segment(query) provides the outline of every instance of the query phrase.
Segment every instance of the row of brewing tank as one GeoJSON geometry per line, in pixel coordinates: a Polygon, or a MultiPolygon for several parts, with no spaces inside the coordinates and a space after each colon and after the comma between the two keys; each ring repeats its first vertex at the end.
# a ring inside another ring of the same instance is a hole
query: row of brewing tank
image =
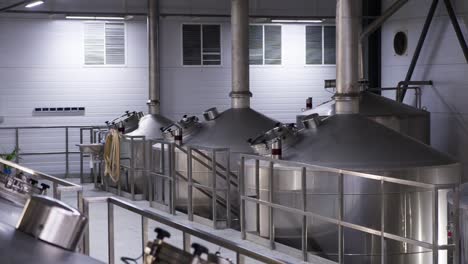
{"type": "MultiPolygon", "coordinates": [[[[461,175],[460,164],[453,158],[430,147],[430,113],[361,89],[359,97],[359,114],[335,114],[335,102],[332,100],[313,109],[300,113],[295,124],[283,124],[256,111],[250,107],[230,108],[220,113],[213,107],[203,113],[204,122],[200,122],[197,117],[185,116],[177,123],[157,114],[145,115],[128,113],[110,126],[118,126],[126,136],[143,136],[147,139],[163,139],[177,143],[180,147],[175,154],[175,167],[178,176],[175,205],[178,211],[188,212],[188,195],[187,183],[188,173],[186,146],[201,146],[205,148],[229,148],[230,156],[216,158],[217,168],[231,167],[230,194],[234,218],[231,228],[239,228],[239,192],[239,158],[242,153],[252,153],[307,164],[368,173],[424,183],[445,186],[460,183],[461,175]]],[[[254,164],[247,164],[244,179],[247,195],[288,207],[301,208],[304,199],[308,199],[306,210],[335,218],[338,211],[337,197],[338,177],[319,171],[307,170],[307,198],[302,198],[300,173],[297,168],[276,165],[273,180],[273,193],[270,195],[270,182],[268,166],[261,166],[257,180],[254,164]]],[[[432,242],[433,233],[431,192],[417,188],[388,183],[385,189],[385,232],[417,240],[432,242]]],[[[378,230],[381,224],[380,219],[379,182],[353,177],[346,177],[344,185],[344,220],[378,230]]],[[[270,236],[272,219],[274,223],[273,233],[276,241],[292,248],[300,248],[302,217],[280,212],[275,213],[273,218],[263,206],[247,208],[247,229],[258,236],[266,238],[270,236]]],[[[345,229],[345,249],[346,263],[379,263],[381,248],[380,237],[345,229]]],[[[308,251],[336,260],[338,255],[337,228],[330,224],[310,219],[307,224],[308,240],[308,251]]],[[[388,263],[431,263],[432,252],[419,247],[388,241],[386,245],[388,263]]],[[[210,167],[211,153],[202,150],[193,156],[198,160],[191,167],[193,182],[210,187],[213,175],[210,167]]],[[[192,197],[194,214],[213,220],[213,212],[220,215],[227,210],[221,206],[213,210],[210,194],[196,187],[192,197]]],[[[123,141],[121,157],[129,157],[132,151],[137,166],[145,167],[145,147],[137,144],[130,149],[123,141]]],[[[135,192],[144,193],[148,185],[148,178],[144,171],[135,171],[135,192]]],[[[444,235],[450,220],[440,216],[439,229],[444,235]]],[[[161,179],[151,183],[160,190],[169,187],[161,179]]],[[[228,184],[220,172],[217,177],[221,189],[228,184]]],[[[439,243],[447,243],[448,237],[439,234],[439,243]]],[[[447,208],[439,208],[439,216],[448,215],[447,208]]],[[[130,189],[129,181],[124,179],[123,190],[130,189]]],[[[439,194],[440,203],[445,201],[446,192],[439,194]]],[[[227,197],[220,194],[219,201],[227,197]]],[[[167,189],[163,195],[170,195],[167,189]]]]}

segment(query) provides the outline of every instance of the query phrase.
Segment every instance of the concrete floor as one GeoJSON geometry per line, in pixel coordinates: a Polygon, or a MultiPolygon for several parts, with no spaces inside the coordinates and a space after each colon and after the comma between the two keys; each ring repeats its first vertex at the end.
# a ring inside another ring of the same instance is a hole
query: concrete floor
{"type": "MultiPolygon", "coordinates": [[[[115,217],[115,249],[116,263],[122,263],[119,259],[123,256],[136,258],[141,255],[142,250],[141,233],[141,217],[123,209],[115,207],[114,213],[115,217]]],[[[186,215],[182,214],[178,214],[174,216],[167,213],[150,207],[147,201],[133,202],[125,198],[117,197],[120,199],[134,204],[143,209],[149,210],[172,219],[177,222],[194,227],[220,237],[225,238],[242,245],[252,250],[283,261],[286,263],[306,263],[298,259],[269,249],[251,242],[247,241],[241,239],[240,232],[231,229],[221,230],[214,230],[210,227],[188,221],[186,215]]],[[[91,257],[107,262],[108,257],[107,248],[107,204],[91,204],[90,209],[90,253],[91,257]]],[[[172,237],[166,241],[173,245],[182,248],[182,233],[166,226],[150,221],[148,233],[151,240],[155,239],[155,235],[153,231],[155,227],[160,227],[170,232],[172,237]]],[[[220,251],[223,256],[233,259],[235,259],[235,253],[211,244],[196,238],[192,238],[192,243],[196,242],[205,246],[212,252],[220,251]]],[[[84,184],[84,197],[114,196],[109,193],[97,190],[95,190],[93,184],[84,184]]],[[[62,200],[76,207],[76,193],[62,194],[62,200]]],[[[310,263],[334,263],[323,259],[317,258],[308,262],[310,263]]],[[[253,260],[248,259],[245,263],[260,263],[253,260]]]]}

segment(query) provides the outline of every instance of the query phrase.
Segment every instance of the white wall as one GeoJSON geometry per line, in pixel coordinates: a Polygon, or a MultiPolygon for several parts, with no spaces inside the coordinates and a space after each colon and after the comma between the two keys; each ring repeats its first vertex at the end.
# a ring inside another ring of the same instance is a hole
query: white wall
{"type": "MultiPolygon", "coordinates": [[[[230,99],[228,95],[231,88],[231,51],[230,23],[222,20],[204,20],[209,23],[220,23],[222,34],[222,65],[206,67],[182,66],[182,57],[181,25],[188,20],[167,19],[162,22],[163,28],[161,34],[165,36],[161,43],[162,57],[162,112],[167,116],[174,119],[179,119],[183,114],[199,115],[206,109],[215,106],[222,110],[230,107],[230,99]]],[[[305,66],[305,25],[282,25],[282,66],[250,66],[250,82],[253,95],[252,101],[252,107],[265,114],[284,122],[293,122],[297,113],[305,106],[305,99],[311,95],[314,99],[314,104],[318,104],[330,99],[331,95],[323,89],[325,79],[334,79],[336,70],[335,65],[319,66],[305,66]]],[[[197,20],[196,23],[203,23],[203,20],[197,20]]]]}
{"type": "MultiPolygon", "coordinates": [[[[4,115],[4,120],[0,127],[25,126],[90,125],[102,125],[104,121],[112,119],[126,110],[146,111],[147,89],[147,62],[146,23],[135,21],[127,22],[127,65],[123,67],[88,67],[83,65],[83,22],[48,19],[0,19],[0,103],[2,104],[0,114],[4,115]],[[53,115],[41,116],[33,115],[33,108],[38,107],[66,107],[68,106],[83,106],[87,108],[84,115],[74,116],[61,116],[53,115]]],[[[64,130],[57,130],[43,131],[34,130],[21,132],[20,148],[24,152],[40,152],[63,151],[65,146],[64,130]]],[[[38,166],[44,160],[37,157],[27,157],[22,161],[53,174],[64,170],[63,156],[48,156],[47,160],[48,166],[38,166]]],[[[0,153],[11,151],[14,147],[14,133],[10,131],[0,130],[0,153]]],[[[71,130],[70,134],[76,142],[79,130],[71,130]]],[[[76,157],[72,170],[77,171],[76,157]]],[[[76,150],[75,144],[70,144],[70,148],[76,150]]]]}
{"type": "Polygon", "coordinates": [[[51,20],[29,20],[11,19],[9,20],[0,20],[0,66],[1,96],[6,102],[6,108],[4,126],[59,125],[67,124],[76,125],[99,124],[121,112],[128,109],[143,110],[147,91],[147,70],[146,29],[145,23],[139,22],[127,22],[127,65],[120,67],[92,67],[84,66],[83,45],[83,22],[79,21],[51,20]],[[45,117],[33,116],[31,111],[36,107],[48,107],[71,106],[86,106],[86,112],[84,116],[69,117],[49,116],[45,117]]]}
{"type": "MultiPolygon", "coordinates": [[[[433,146],[458,158],[462,161],[466,172],[468,172],[468,128],[467,124],[468,116],[468,67],[442,1],[441,1],[421,54],[419,62],[412,80],[434,80],[434,87],[424,87],[423,96],[423,104],[431,113],[431,141],[433,146]]],[[[383,86],[395,86],[397,82],[404,79],[413,54],[429,8],[432,0],[412,0],[383,26],[382,38],[382,82],[383,86]],[[408,56],[395,56],[393,50],[393,35],[400,30],[408,31],[409,38],[409,45],[408,56]]],[[[466,39],[468,40],[468,1],[462,0],[453,1],[453,3],[466,39]]],[[[412,104],[414,97],[410,90],[405,102],[412,104]]],[[[394,1],[385,0],[384,8],[389,6],[394,1]]]]}

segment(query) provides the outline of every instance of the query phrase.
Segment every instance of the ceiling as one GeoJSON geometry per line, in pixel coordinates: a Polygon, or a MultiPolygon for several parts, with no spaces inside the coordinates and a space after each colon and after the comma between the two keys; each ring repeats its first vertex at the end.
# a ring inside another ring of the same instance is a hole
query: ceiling
{"type": "MultiPolygon", "coordinates": [[[[26,8],[22,5],[9,10],[9,12],[25,11],[28,12],[61,12],[78,13],[82,12],[103,13],[146,13],[147,0],[44,0],[46,4],[30,9],[26,8]]],[[[0,0],[0,9],[9,6],[13,4],[22,2],[22,0],[0,0]]]]}
{"type": "MultiPolygon", "coordinates": [[[[147,0],[44,0],[45,4],[32,8],[25,8],[23,4],[17,7],[10,9],[4,13],[12,14],[10,13],[69,14],[117,14],[138,16],[139,15],[146,15],[147,7],[147,0]]],[[[334,17],[335,13],[336,4],[335,0],[288,0],[287,2],[283,0],[250,0],[250,15],[255,16],[268,15],[278,17],[289,16],[312,17],[334,17]]],[[[161,14],[187,14],[198,15],[203,14],[230,15],[230,0],[160,0],[161,14]]],[[[23,2],[23,0],[0,0],[0,10],[13,4],[23,2]]]]}

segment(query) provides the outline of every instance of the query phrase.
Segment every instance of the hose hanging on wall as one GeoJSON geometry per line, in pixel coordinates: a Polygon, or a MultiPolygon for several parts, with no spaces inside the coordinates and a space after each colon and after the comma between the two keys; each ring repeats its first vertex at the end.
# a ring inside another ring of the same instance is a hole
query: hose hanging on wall
{"type": "Polygon", "coordinates": [[[105,171],[104,176],[108,176],[112,179],[114,183],[118,182],[120,177],[120,136],[119,132],[114,129],[111,129],[110,134],[106,138],[104,149],[105,171]]]}

